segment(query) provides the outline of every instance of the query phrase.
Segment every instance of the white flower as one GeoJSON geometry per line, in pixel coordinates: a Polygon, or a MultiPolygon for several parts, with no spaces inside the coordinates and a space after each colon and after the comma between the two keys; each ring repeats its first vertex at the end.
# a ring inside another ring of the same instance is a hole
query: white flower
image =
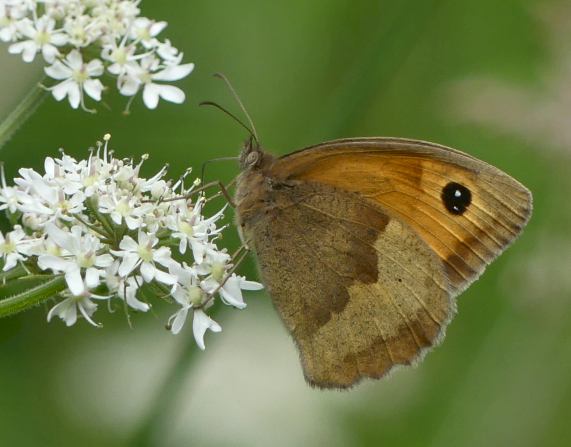
{"type": "Polygon", "coordinates": [[[24,61],[29,63],[33,61],[37,53],[41,51],[44,58],[48,63],[52,63],[59,54],[57,47],[66,44],[68,39],[66,35],[60,31],[55,31],[55,20],[47,16],[42,16],[34,22],[28,19],[23,19],[19,25],[19,32],[29,40],[24,40],[10,45],[9,50],[10,54],[21,54],[24,61]]]}
{"type": "Polygon", "coordinates": [[[126,45],[126,39],[124,39],[120,42],[113,41],[105,46],[104,47],[102,54],[103,59],[111,63],[107,68],[108,72],[120,78],[122,76],[129,70],[135,70],[137,66],[137,61],[142,57],[136,54],[136,45],[126,45]]]}
{"type": "Polygon", "coordinates": [[[103,89],[103,85],[100,80],[91,78],[102,76],[104,70],[103,65],[99,59],[93,59],[85,65],[81,54],[78,50],[72,50],[63,61],[56,60],[53,65],[45,68],[46,74],[54,79],[62,81],[58,84],[50,88],[55,99],[60,101],[66,97],[68,97],[70,105],[74,108],[78,108],[80,104],[87,110],[84,104],[83,91],[96,101],[100,100],[103,89]]]}
{"type": "Polygon", "coordinates": [[[71,195],[66,195],[63,189],[48,184],[42,179],[32,181],[29,190],[34,192],[34,196],[25,197],[20,194],[20,199],[21,203],[20,210],[27,213],[33,213],[44,216],[46,221],[52,221],[59,218],[70,221],[72,219],[72,215],[80,213],[85,209],[84,203],[85,197],[82,191],[78,191],[71,195]]]}
{"type": "Polygon", "coordinates": [[[153,205],[149,203],[143,204],[139,204],[140,200],[136,197],[130,196],[117,197],[117,192],[113,191],[99,200],[99,211],[105,214],[109,214],[111,218],[118,226],[124,221],[128,228],[133,230],[141,227],[144,219],[153,209],[153,205]]]}
{"type": "Polygon", "coordinates": [[[131,96],[136,95],[142,85],[143,91],[143,99],[146,106],[150,109],[156,109],[160,98],[173,103],[182,103],[185,99],[185,94],[180,88],[165,84],[157,83],[161,81],[174,81],[179,80],[189,75],[194,70],[194,64],[173,65],[169,65],[161,69],[159,65],[159,60],[153,56],[149,56],[144,58],[136,68],[128,70],[128,75],[123,78],[120,83],[120,93],[126,96],[131,96]]]}
{"type": "Polygon", "coordinates": [[[97,327],[101,326],[91,319],[98,306],[90,300],[95,299],[107,300],[109,297],[90,294],[89,295],[71,296],[63,300],[50,309],[47,316],[47,320],[49,323],[54,315],[62,319],[68,327],[73,325],[76,323],[78,316],[78,312],[92,325],[97,327]]]}
{"type": "Polygon", "coordinates": [[[222,287],[220,283],[212,278],[205,280],[204,285],[205,289],[211,294],[217,291],[220,293],[221,298],[224,303],[240,309],[246,308],[246,303],[244,302],[241,290],[260,290],[264,287],[262,284],[252,281],[248,281],[243,277],[233,274],[229,278],[225,278],[222,282],[222,287]]]}
{"type": "Polygon", "coordinates": [[[181,265],[173,261],[169,266],[169,271],[177,280],[177,285],[172,293],[173,298],[182,306],[201,306],[207,297],[207,293],[201,286],[200,276],[195,268],[190,267],[185,263],[181,265]]]}
{"type": "Polygon", "coordinates": [[[114,167],[106,161],[107,155],[106,151],[102,160],[99,156],[90,156],[88,161],[85,165],[80,167],[79,172],[80,181],[85,188],[84,192],[87,197],[91,197],[99,192],[107,192],[106,183],[110,176],[110,172],[114,167]]]}
{"type": "Polygon", "coordinates": [[[22,19],[25,17],[26,9],[20,5],[14,5],[7,2],[0,2],[0,40],[4,42],[10,42],[15,40],[19,34],[19,25],[22,19]]]}
{"type": "MultiPolygon", "coordinates": [[[[94,326],[93,315],[97,308],[95,300],[119,299],[130,309],[146,313],[151,308],[152,298],[162,298],[175,304],[178,309],[168,320],[171,332],[179,334],[192,311],[194,336],[200,348],[204,349],[205,330],[220,331],[220,326],[205,313],[218,300],[241,309],[245,307],[242,290],[259,290],[261,285],[234,274],[234,259],[225,248],[219,249],[215,241],[226,227],[220,224],[225,207],[210,217],[204,214],[204,204],[207,199],[193,189],[201,183],[196,179],[189,188],[184,186],[189,170],[176,181],[166,180],[166,166],[149,179],[139,175],[146,155],[137,163],[132,160],[115,158],[108,148],[110,136],[106,135],[86,160],[77,160],[64,154],[59,158],[47,157],[44,162],[45,174],[40,174],[32,169],[21,168],[13,186],[9,186],[2,170],[0,186],[0,209],[21,223],[7,233],[0,233],[0,257],[5,272],[20,264],[31,271],[44,270],[46,274],[65,276],[63,299],[50,310],[48,320],[58,315],[69,327],[81,316],[94,326]]],[[[48,3],[55,8],[57,0],[48,3]]]]}
{"type": "Polygon", "coordinates": [[[157,45],[157,53],[163,60],[167,65],[179,65],[182,61],[183,55],[177,48],[173,47],[171,43],[168,39],[164,42],[159,42],[157,45]]]}
{"type": "Polygon", "coordinates": [[[11,213],[15,213],[17,210],[21,199],[27,196],[23,195],[18,189],[11,187],[4,186],[0,192],[0,202],[4,202],[0,206],[0,210],[8,209],[11,213]]]}
{"type": "Polygon", "coordinates": [[[144,312],[147,312],[150,308],[149,304],[140,301],[136,296],[140,286],[143,281],[142,277],[138,276],[123,277],[119,276],[118,272],[120,261],[116,261],[106,270],[105,279],[108,289],[116,294],[121,298],[126,301],[127,305],[133,309],[144,312]]]}
{"type": "Polygon", "coordinates": [[[223,250],[219,250],[215,245],[210,243],[206,248],[206,257],[204,261],[199,264],[197,268],[200,274],[205,275],[209,275],[216,283],[222,283],[225,277],[227,272],[231,266],[231,256],[223,250]]]}
{"type": "Polygon", "coordinates": [[[152,21],[144,16],[139,18],[135,19],[131,28],[130,36],[133,40],[141,42],[145,48],[150,49],[156,45],[156,39],[154,39],[160,32],[166,28],[167,22],[162,21],[158,22],[152,21]]]}
{"type": "Polygon", "coordinates": [[[173,232],[172,236],[180,240],[179,247],[180,253],[184,254],[189,246],[192,250],[195,261],[199,264],[203,262],[209,238],[217,234],[223,230],[223,227],[217,229],[215,223],[222,217],[226,207],[221,210],[209,218],[205,220],[202,214],[203,201],[199,201],[192,207],[185,207],[180,209],[176,216],[170,218],[167,225],[173,232]]]}
{"type": "Polygon", "coordinates": [[[4,263],[3,271],[7,271],[13,268],[18,262],[26,259],[30,249],[30,240],[27,239],[25,233],[20,226],[16,226],[13,231],[6,234],[5,237],[0,231],[0,255],[3,259],[4,263]]]}
{"type": "Polygon", "coordinates": [[[86,109],[83,99],[83,92],[96,101],[100,101],[104,86],[98,78],[105,71],[116,79],[117,88],[125,95],[134,96],[138,91],[143,90],[145,104],[155,108],[159,98],[178,103],[184,102],[185,96],[182,90],[172,86],[156,83],[178,81],[192,72],[192,64],[182,64],[183,53],[173,46],[170,41],[159,37],[168,23],[140,16],[139,0],[0,0],[0,41],[11,43],[7,50],[13,54],[20,54],[25,62],[32,62],[39,53],[47,65],[46,73],[60,84],[47,86],[58,101],[68,96],[71,106],[86,109]],[[79,53],[82,57],[82,69],[76,60],[79,53]]]}
{"type": "Polygon", "coordinates": [[[37,265],[43,270],[50,269],[56,272],[64,272],[67,285],[74,296],[84,295],[87,289],[97,287],[100,283],[100,278],[104,273],[104,269],[113,263],[113,258],[108,254],[97,254],[102,242],[91,234],[83,234],[83,229],[78,226],[74,226],[69,233],[52,224],[47,224],[45,231],[49,238],[65,251],[65,255],[57,256],[48,254],[39,256],[37,265]]]}
{"type": "Polygon", "coordinates": [[[44,163],[45,172],[44,179],[49,184],[54,184],[66,194],[68,195],[72,195],[78,192],[82,189],[82,184],[80,176],[78,172],[79,167],[73,158],[64,155],[63,160],[56,160],[51,157],[47,157],[44,163]]]}
{"type": "Polygon", "coordinates": [[[150,282],[154,279],[162,283],[172,285],[176,284],[176,277],[156,267],[156,263],[168,268],[169,264],[173,262],[169,248],[164,246],[155,248],[159,241],[157,237],[140,230],[138,233],[138,241],[127,235],[123,237],[119,245],[120,251],[111,251],[115,255],[123,258],[118,270],[119,275],[123,277],[127,276],[137,268],[146,282],[150,282]]]}
{"type": "Polygon", "coordinates": [[[69,39],[69,43],[76,48],[83,48],[88,46],[101,37],[99,31],[93,18],[87,15],[69,15],[64,18],[64,29],[69,39]]]}

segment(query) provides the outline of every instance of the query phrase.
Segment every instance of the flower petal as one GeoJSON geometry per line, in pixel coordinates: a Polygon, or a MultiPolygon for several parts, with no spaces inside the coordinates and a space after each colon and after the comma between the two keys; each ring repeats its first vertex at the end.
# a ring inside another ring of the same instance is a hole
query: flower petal
{"type": "Polygon", "coordinates": [[[194,310],[193,321],[193,333],[195,340],[197,344],[201,350],[205,350],[204,335],[207,329],[209,329],[214,332],[221,332],[222,330],[221,326],[209,317],[201,310],[197,309],[198,310],[194,310]]]}
{"type": "Polygon", "coordinates": [[[99,280],[99,273],[97,269],[93,268],[88,268],[86,272],[85,279],[85,284],[86,284],[88,288],[92,289],[98,286],[100,281],[99,280]]]}
{"type": "Polygon", "coordinates": [[[95,265],[98,267],[108,267],[112,265],[114,261],[113,257],[111,255],[107,254],[102,254],[104,255],[97,256],[95,261],[95,265]]]}
{"type": "Polygon", "coordinates": [[[152,281],[155,276],[156,269],[154,265],[148,262],[143,262],[140,267],[140,272],[145,282],[149,282],[152,281]]]}
{"type": "Polygon", "coordinates": [[[85,319],[92,325],[96,327],[100,327],[101,326],[90,318],[94,313],[97,308],[97,305],[89,300],[88,298],[84,298],[76,304],[85,319]]]}
{"type": "Polygon", "coordinates": [[[173,103],[180,104],[184,102],[185,98],[185,93],[179,88],[175,86],[167,85],[161,85],[159,92],[160,97],[165,100],[173,103]]]}
{"type": "Polygon", "coordinates": [[[228,278],[228,279],[224,285],[220,290],[220,294],[222,299],[225,303],[241,309],[245,308],[246,304],[243,300],[242,294],[239,285],[239,279],[235,276],[228,278]]]}
{"type": "Polygon", "coordinates": [[[175,314],[172,322],[170,326],[171,333],[175,335],[179,333],[183,327],[185,323],[188,313],[188,307],[183,307],[175,314]]]}
{"type": "Polygon", "coordinates": [[[123,259],[120,266],[119,265],[118,273],[121,277],[125,277],[131,273],[136,267],[140,260],[139,256],[135,253],[126,253],[123,255],[123,259]]]}
{"type": "Polygon", "coordinates": [[[73,262],[51,255],[41,255],[38,259],[38,266],[43,270],[50,269],[56,272],[64,272],[70,269],[74,264],[73,262]]]}
{"type": "Polygon", "coordinates": [[[76,267],[68,270],[65,275],[66,282],[70,290],[73,295],[78,296],[82,295],[85,291],[85,286],[80,272],[80,268],[76,266],[76,267]]]}
{"type": "Polygon", "coordinates": [[[255,291],[256,290],[260,290],[264,288],[263,284],[262,284],[258,282],[245,280],[244,278],[240,278],[240,288],[244,290],[251,290],[255,291]]]}
{"type": "Polygon", "coordinates": [[[124,236],[120,243],[119,247],[121,250],[130,251],[137,251],[138,247],[138,245],[132,237],[128,236],[124,236]]]}
{"type": "Polygon", "coordinates": [[[44,69],[45,73],[52,78],[58,80],[65,80],[70,78],[72,74],[72,71],[60,61],[55,61],[54,64],[44,69]]]}
{"type": "Polygon", "coordinates": [[[169,285],[173,285],[177,283],[177,277],[173,275],[171,275],[167,273],[155,268],[154,274],[154,278],[158,281],[165,284],[169,285]]]}
{"type": "Polygon", "coordinates": [[[170,66],[152,75],[153,80],[160,81],[176,81],[181,79],[189,75],[193,71],[194,67],[194,63],[189,63],[187,64],[178,65],[174,66],[170,66]]]}
{"type": "Polygon", "coordinates": [[[149,83],[145,85],[143,92],[143,100],[146,106],[150,109],[154,109],[157,107],[159,99],[159,93],[160,87],[156,84],[149,83]]]}
{"type": "Polygon", "coordinates": [[[136,289],[129,287],[126,294],[126,301],[129,306],[134,309],[139,311],[146,312],[151,308],[148,304],[141,301],[136,298],[136,289]]]}
{"type": "Polygon", "coordinates": [[[45,226],[45,231],[55,244],[76,255],[75,250],[76,246],[74,245],[73,240],[74,236],[68,232],[62,230],[54,224],[49,224],[45,226]]]}
{"type": "Polygon", "coordinates": [[[87,79],[83,84],[83,88],[86,93],[93,99],[97,101],[101,101],[101,94],[103,90],[103,84],[97,79],[87,79]]]}

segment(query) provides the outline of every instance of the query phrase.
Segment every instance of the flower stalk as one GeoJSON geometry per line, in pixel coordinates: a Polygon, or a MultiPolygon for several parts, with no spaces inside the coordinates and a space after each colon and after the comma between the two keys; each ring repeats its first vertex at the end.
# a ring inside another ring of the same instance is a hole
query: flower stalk
{"type": "Polygon", "coordinates": [[[42,275],[51,279],[28,290],[0,300],[0,318],[6,317],[31,308],[56,296],[66,289],[66,283],[63,275],[42,275]]]}
{"type": "Polygon", "coordinates": [[[39,85],[33,87],[23,99],[8,115],[0,124],[0,150],[13,136],[16,131],[29,119],[39,106],[49,94],[49,93],[39,85]]]}

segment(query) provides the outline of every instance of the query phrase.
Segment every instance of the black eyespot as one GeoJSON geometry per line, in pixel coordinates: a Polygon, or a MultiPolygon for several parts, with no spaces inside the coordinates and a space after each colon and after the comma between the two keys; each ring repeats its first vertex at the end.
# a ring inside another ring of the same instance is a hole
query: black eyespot
{"type": "Polygon", "coordinates": [[[441,196],[444,206],[451,214],[458,215],[463,215],[471,203],[472,195],[469,189],[462,185],[455,182],[450,182],[443,188],[441,196]]]}

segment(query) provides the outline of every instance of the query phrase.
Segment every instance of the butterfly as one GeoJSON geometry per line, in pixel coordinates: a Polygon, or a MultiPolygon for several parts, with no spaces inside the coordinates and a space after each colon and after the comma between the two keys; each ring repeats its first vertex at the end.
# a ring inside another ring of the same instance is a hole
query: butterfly
{"type": "Polygon", "coordinates": [[[358,138],[329,141],[278,158],[264,151],[254,138],[250,138],[240,155],[241,172],[237,180],[235,197],[237,224],[244,240],[256,255],[262,280],[282,320],[299,349],[304,375],[309,384],[322,388],[348,388],[365,378],[381,378],[398,366],[414,364],[443,339],[446,328],[456,313],[456,297],[480,276],[486,267],[519,236],[532,214],[532,195],[527,188],[497,168],[457,150],[429,142],[394,138],[358,138]]]}

